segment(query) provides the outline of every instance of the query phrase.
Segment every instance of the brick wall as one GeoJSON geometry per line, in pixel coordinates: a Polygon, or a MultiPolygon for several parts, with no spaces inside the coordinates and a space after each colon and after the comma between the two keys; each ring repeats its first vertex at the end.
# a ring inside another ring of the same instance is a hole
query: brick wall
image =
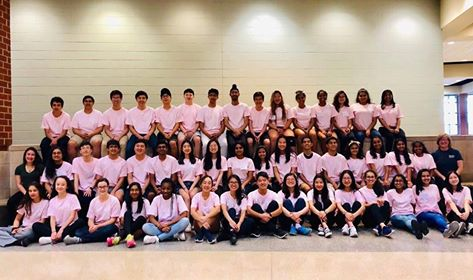
{"type": "Polygon", "coordinates": [[[11,76],[10,33],[10,0],[0,0],[0,151],[6,151],[12,143],[12,112],[11,89],[11,76]]]}

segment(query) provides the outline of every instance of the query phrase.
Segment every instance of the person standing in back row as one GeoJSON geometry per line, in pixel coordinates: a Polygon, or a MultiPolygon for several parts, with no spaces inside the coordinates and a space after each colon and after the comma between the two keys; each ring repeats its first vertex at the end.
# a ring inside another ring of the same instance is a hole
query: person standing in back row
{"type": "Polygon", "coordinates": [[[239,100],[240,93],[238,88],[236,84],[233,84],[230,90],[231,104],[224,105],[223,110],[224,122],[227,129],[226,135],[228,144],[227,157],[228,158],[235,156],[235,143],[239,142],[244,144],[244,146],[247,146],[245,137],[246,133],[245,129],[248,124],[250,113],[248,106],[244,103],[240,103],[239,100]]]}

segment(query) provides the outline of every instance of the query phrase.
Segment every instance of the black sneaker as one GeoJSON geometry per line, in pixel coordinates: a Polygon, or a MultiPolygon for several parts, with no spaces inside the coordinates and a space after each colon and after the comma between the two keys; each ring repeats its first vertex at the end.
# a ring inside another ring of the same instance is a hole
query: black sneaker
{"type": "Polygon", "coordinates": [[[425,236],[429,233],[429,229],[427,223],[424,221],[423,220],[420,224],[422,234],[425,236]]]}
{"type": "Polygon", "coordinates": [[[29,246],[32,242],[32,240],[28,238],[26,238],[20,241],[21,246],[25,247],[29,246]]]}
{"type": "Polygon", "coordinates": [[[285,239],[288,234],[288,233],[280,229],[276,229],[273,233],[272,235],[280,239],[285,239]]]}
{"type": "Polygon", "coordinates": [[[231,234],[230,240],[230,244],[232,245],[236,245],[238,238],[237,240],[237,236],[233,231],[231,234]]]}
{"type": "Polygon", "coordinates": [[[417,220],[413,219],[411,222],[412,229],[414,234],[417,239],[421,240],[423,238],[423,234],[422,231],[421,226],[418,222],[417,220]]]}
{"type": "Polygon", "coordinates": [[[250,232],[250,236],[254,238],[260,238],[261,236],[261,231],[259,229],[255,229],[251,234],[250,232]]]}

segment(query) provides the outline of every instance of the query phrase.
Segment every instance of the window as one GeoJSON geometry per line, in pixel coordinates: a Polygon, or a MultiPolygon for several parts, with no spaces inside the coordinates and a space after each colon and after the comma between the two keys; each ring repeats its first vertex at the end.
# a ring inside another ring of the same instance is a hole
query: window
{"type": "Polygon", "coordinates": [[[467,98],[467,116],[468,130],[469,134],[473,134],[473,94],[469,94],[467,98]]]}
{"type": "MultiPolygon", "coordinates": [[[[444,124],[445,132],[450,135],[458,135],[459,128],[458,115],[458,96],[456,95],[445,95],[444,98],[444,124]]],[[[473,120],[471,123],[473,124],[473,120]]]]}

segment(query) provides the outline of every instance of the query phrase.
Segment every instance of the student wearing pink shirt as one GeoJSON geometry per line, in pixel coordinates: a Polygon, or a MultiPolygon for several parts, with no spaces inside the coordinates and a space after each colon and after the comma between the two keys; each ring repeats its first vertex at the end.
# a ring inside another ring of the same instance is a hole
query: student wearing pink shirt
{"type": "Polygon", "coordinates": [[[312,188],[312,184],[314,177],[318,174],[322,173],[322,165],[321,158],[319,155],[312,151],[313,145],[312,140],[309,136],[302,137],[302,144],[303,152],[297,156],[297,171],[299,175],[299,182],[301,190],[306,193],[312,188]]]}
{"type": "Polygon", "coordinates": [[[246,137],[246,139],[248,146],[249,155],[254,155],[254,149],[255,145],[263,145],[270,149],[270,141],[267,129],[269,120],[270,113],[268,109],[264,108],[263,104],[264,102],[264,94],[259,91],[253,94],[253,99],[255,106],[250,109],[250,114],[249,118],[248,131],[246,137]]]}
{"type": "Polygon", "coordinates": [[[146,141],[141,139],[136,141],[134,148],[135,155],[127,159],[127,180],[128,184],[135,182],[139,183],[142,189],[144,197],[151,201],[156,193],[150,183],[150,179],[152,176],[152,166],[152,160],[146,153],[146,141]]]}
{"type": "Polygon", "coordinates": [[[160,241],[171,240],[176,239],[180,241],[185,241],[186,237],[184,231],[189,224],[188,216],[189,212],[181,196],[176,194],[175,195],[174,184],[168,177],[162,181],[162,193],[154,198],[147,214],[150,221],[142,226],[143,231],[146,235],[143,241],[143,245],[152,244],[159,244],[160,241]]]}
{"type": "Polygon", "coordinates": [[[156,147],[157,142],[157,138],[154,132],[156,128],[155,119],[155,114],[154,110],[146,105],[148,98],[148,96],[146,92],[139,90],[135,95],[135,99],[137,103],[137,106],[129,110],[127,115],[126,124],[128,127],[131,134],[126,146],[126,159],[127,159],[134,155],[134,149],[136,140],[142,140],[146,141],[147,145],[150,149],[153,154],[156,147]]]}
{"type": "Polygon", "coordinates": [[[387,200],[384,188],[377,178],[378,178],[377,174],[371,170],[369,170],[364,173],[364,180],[366,185],[359,190],[364,204],[365,210],[364,214],[362,218],[364,226],[368,228],[372,226],[375,235],[380,236],[390,237],[393,231],[388,225],[390,214],[389,202],[387,200]]]}
{"type": "Polygon", "coordinates": [[[194,227],[196,232],[195,241],[197,243],[202,243],[205,238],[209,244],[215,244],[216,240],[214,233],[218,233],[219,227],[220,201],[218,195],[211,191],[212,189],[212,178],[207,175],[202,177],[200,184],[201,192],[195,195],[192,201],[191,208],[191,214],[194,219],[194,227]]]}
{"type": "Polygon", "coordinates": [[[229,190],[220,196],[220,201],[222,216],[221,222],[222,224],[222,231],[216,240],[219,242],[225,240],[230,240],[230,245],[236,245],[239,237],[248,235],[253,232],[254,220],[246,214],[247,208],[247,199],[242,190],[241,185],[241,181],[239,177],[235,175],[230,175],[228,182],[229,190]]]}
{"type": "Polygon", "coordinates": [[[180,155],[178,161],[179,171],[177,175],[179,186],[179,193],[184,200],[188,209],[190,209],[190,204],[192,199],[199,190],[198,185],[200,179],[203,173],[203,168],[201,160],[195,157],[191,141],[186,139],[182,143],[180,151],[180,155]]]}
{"type": "MultiPolygon", "coordinates": [[[[141,186],[136,182],[130,184],[129,189],[129,193],[126,198],[122,205],[120,213],[120,224],[123,228],[120,232],[120,239],[126,241],[126,245],[128,248],[132,248],[136,246],[135,240],[141,238],[143,235],[142,226],[146,223],[148,216],[148,211],[150,211],[150,204],[148,200],[143,197],[141,186]]],[[[115,238],[111,241],[117,243],[115,238]]]]}
{"type": "MultiPolygon", "coordinates": [[[[157,146],[157,157],[152,158],[151,165],[151,176],[150,181],[152,189],[147,195],[151,201],[152,195],[158,195],[161,191],[161,184],[162,180],[166,178],[170,178],[175,185],[177,182],[177,174],[179,171],[179,167],[176,158],[167,154],[169,148],[168,143],[163,139],[159,139],[157,146]]],[[[178,193],[177,189],[174,190],[178,193]]]]}
{"type": "Polygon", "coordinates": [[[462,186],[460,176],[454,171],[450,171],[447,175],[448,181],[446,187],[441,191],[445,199],[445,203],[447,207],[447,219],[451,222],[456,221],[462,224],[466,224],[465,231],[470,234],[473,234],[473,226],[472,203],[471,191],[467,186],[462,186]]]}
{"type": "Polygon", "coordinates": [[[349,141],[354,138],[353,129],[353,125],[352,120],[354,119],[354,115],[352,110],[349,104],[349,99],[345,92],[342,90],[335,95],[332,104],[338,113],[335,117],[333,124],[334,126],[334,131],[337,135],[340,142],[340,151],[344,151],[349,141]]]}
{"type": "Polygon", "coordinates": [[[416,184],[413,188],[413,191],[416,203],[416,210],[417,220],[420,222],[426,222],[429,226],[437,228],[442,233],[445,238],[458,237],[460,233],[464,231],[465,227],[464,223],[459,223],[456,221],[452,221],[449,225],[446,219],[441,212],[438,204],[440,200],[440,193],[437,185],[431,183],[430,170],[424,169],[419,171],[416,180],[416,184]]]}
{"type": "Polygon", "coordinates": [[[379,178],[382,182],[386,189],[389,186],[390,182],[384,180],[387,167],[385,161],[387,153],[386,153],[382,137],[378,136],[371,137],[370,147],[366,154],[366,163],[369,169],[374,171],[378,174],[379,178]]]}
{"type": "Polygon", "coordinates": [[[174,157],[178,157],[177,138],[177,133],[182,122],[182,117],[180,111],[177,107],[173,106],[171,102],[172,98],[171,91],[167,88],[162,88],[160,95],[162,106],[155,109],[155,115],[156,127],[158,131],[157,137],[158,141],[163,140],[167,141],[169,145],[170,149],[170,154],[174,157]]]}
{"type": "Polygon", "coordinates": [[[79,201],[81,205],[81,209],[78,214],[80,218],[85,219],[89,209],[89,205],[95,196],[95,190],[94,192],[95,182],[95,175],[94,170],[98,160],[92,156],[92,145],[88,142],[82,142],[80,145],[80,157],[75,158],[72,163],[72,171],[74,178],[74,191],[78,196],[79,201]]]}
{"type": "Polygon", "coordinates": [[[344,170],[348,170],[348,166],[346,158],[342,155],[337,152],[338,148],[338,141],[335,137],[331,137],[327,139],[326,145],[327,147],[327,152],[321,158],[322,167],[324,176],[327,182],[327,183],[331,184],[331,188],[338,189],[340,175],[344,170]]]}
{"type": "Polygon", "coordinates": [[[120,154],[121,158],[125,158],[126,145],[127,143],[129,130],[127,124],[126,126],[126,121],[128,110],[122,107],[122,103],[123,95],[121,91],[117,90],[112,90],[110,93],[110,99],[113,105],[103,113],[102,118],[102,123],[104,127],[103,132],[103,138],[101,148],[101,156],[104,157],[107,153],[107,144],[109,140],[115,140],[119,142],[120,154]]]}
{"type": "Polygon", "coordinates": [[[330,104],[327,104],[327,99],[328,93],[324,90],[319,90],[317,93],[317,99],[320,101],[312,109],[314,113],[315,121],[314,125],[317,131],[317,137],[319,141],[322,153],[326,153],[326,148],[324,144],[326,139],[329,137],[337,137],[337,133],[334,133],[334,129],[335,117],[338,116],[338,113],[334,106],[330,104]]]}
{"type": "Polygon", "coordinates": [[[423,142],[419,141],[413,141],[412,144],[412,150],[413,154],[411,159],[412,161],[413,173],[413,177],[415,177],[418,171],[422,169],[427,169],[431,171],[432,177],[441,177],[442,175],[437,169],[435,162],[432,156],[428,151],[423,142]]]}
{"type": "Polygon", "coordinates": [[[284,102],[282,94],[279,90],[275,90],[271,95],[270,104],[270,116],[268,124],[269,129],[268,132],[269,138],[270,136],[271,147],[270,151],[273,152],[275,151],[278,138],[282,136],[289,138],[292,147],[294,143],[294,133],[291,128],[292,120],[293,120],[292,111],[284,102]]]}
{"type": "Polygon", "coordinates": [[[345,154],[347,161],[348,169],[352,171],[355,177],[356,182],[359,189],[364,183],[363,178],[363,174],[369,169],[364,158],[363,153],[360,147],[360,143],[357,141],[351,140],[348,145],[345,154]]]}
{"type": "Polygon", "coordinates": [[[421,239],[429,233],[428,224],[424,221],[421,223],[418,222],[414,213],[415,198],[413,193],[412,188],[408,188],[406,178],[402,175],[395,175],[391,183],[391,189],[387,191],[386,197],[392,209],[390,219],[393,226],[399,228],[406,229],[414,234],[417,239],[421,239]]]}
{"type": "Polygon", "coordinates": [[[277,141],[277,147],[274,153],[272,154],[270,159],[274,169],[274,176],[279,184],[282,185],[284,176],[290,173],[295,173],[297,168],[297,156],[293,153],[291,148],[285,136],[280,136],[277,141]]]}
{"type": "Polygon", "coordinates": [[[288,231],[290,235],[294,236],[298,234],[305,235],[310,235],[312,231],[311,229],[303,226],[303,218],[309,211],[309,204],[306,195],[301,191],[297,182],[298,180],[296,174],[289,173],[284,177],[282,189],[278,194],[279,198],[283,201],[282,215],[279,216],[280,225],[282,230],[288,231]]]}
{"type": "Polygon", "coordinates": [[[205,153],[208,146],[209,140],[216,140],[220,144],[222,151],[222,155],[227,155],[227,142],[225,133],[225,127],[223,113],[223,108],[217,104],[219,93],[217,89],[211,88],[208,92],[208,105],[201,108],[197,117],[197,122],[199,123],[199,127],[202,134],[202,145],[203,157],[205,157],[205,153]]]}
{"type": "Polygon", "coordinates": [[[228,149],[227,158],[234,157],[234,148],[236,142],[244,143],[246,147],[246,127],[248,126],[250,111],[247,105],[239,102],[239,98],[240,94],[239,90],[236,84],[233,84],[230,90],[231,103],[224,106],[223,109],[224,122],[227,129],[226,133],[228,149]]]}
{"type": "Polygon", "coordinates": [[[192,144],[194,152],[194,157],[200,158],[202,145],[201,136],[201,132],[199,131],[198,116],[201,106],[193,102],[194,96],[194,91],[190,88],[184,89],[184,103],[178,107],[182,120],[180,126],[180,130],[178,134],[178,148],[182,147],[183,140],[190,140],[192,144]]]}
{"type": "Polygon", "coordinates": [[[343,170],[340,175],[340,187],[335,192],[335,201],[337,206],[338,212],[335,218],[336,222],[339,227],[342,226],[342,234],[345,235],[356,238],[358,235],[356,227],[360,222],[365,209],[363,205],[363,198],[360,192],[357,191],[356,184],[353,174],[350,170],[343,170]]]}
{"type": "MultiPolygon", "coordinates": [[[[254,178],[258,173],[262,171],[266,172],[269,176],[270,184],[269,188],[276,193],[280,191],[281,187],[279,183],[275,178],[274,173],[274,169],[273,165],[270,160],[270,156],[269,151],[265,146],[257,146],[253,161],[255,167],[254,178]]],[[[254,182],[254,189],[258,188],[256,182],[254,182]]]]}
{"type": "Polygon", "coordinates": [[[235,156],[228,159],[227,164],[228,171],[227,172],[228,177],[234,174],[238,176],[242,182],[241,185],[242,190],[247,194],[253,190],[251,182],[252,183],[254,176],[255,167],[251,158],[245,157],[245,146],[241,143],[237,142],[235,145],[235,156]]]}
{"type": "Polygon", "coordinates": [[[394,140],[394,148],[392,152],[388,153],[386,157],[385,164],[387,167],[384,180],[386,182],[390,182],[393,176],[397,174],[401,174],[405,176],[408,182],[408,186],[412,188],[412,162],[411,158],[412,156],[409,152],[407,148],[407,144],[405,139],[401,138],[394,140]]]}
{"type": "Polygon", "coordinates": [[[219,143],[217,140],[210,140],[207,146],[207,151],[204,158],[203,163],[203,175],[209,175],[212,179],[212,186],[211,190],[218,194],[222,194],[224,188],[223,175],[228,171],[227,165],[227,161],[225,157],[221,155],[221,151],[219,143]]]}
{"type": "Polygon", "coordinates": [[[379,133],[384,137],[386,144],[386,148],[387,152],[392,151],[393,147],[393,143],[394,139],[401,138],[406,138],[405,133],[400,127],[403,114],[401,113],[399,104],[396,104],[393,98],[393,94],[391,90],[387,89],[382,92],[381,101],[379,108],[380,113],[379,118],[381,125],[379,128],[379,133]]]}
{"type": "MultiPolygon", "coordinates": [[[[292,108],[292,113],[294,129],[294,134],[297,140],[297,153],[301,153],[302,149],[301,144],[302,138],[306,136],[310,137],[313,143],[317,143],[317,133],[314,127],[315,119],[315,113],[313,109],[305,105],[306,95],[303,91],[299,90],[295,94],[295,98],[298,104],[297,106],[292,108]]],[[[313,149],[315,150],[315,146],[313,149]]]]}
{"type": "Polygon", "coordinates": [[[72,182],[65,176],[59,176],[55,178],[53,183],[54,189],[51,196],[52,197],[49,203],[47,215],[50,218],[48,223],[43,223],[37,222],[33,224],[32,228],[39,240],[40,245],[44,245],[61,242],[66,236],[74,236],[76,230],[84,226],[85,224],[83,220],[78,217],[78,211],[81,209],[79,201],[74,191],[72,182]]]}
{"type": "Polygon", "coordinates": [[[26,187],[26,192],[18,207],[17,213],[12,226],[4,227],[0,227],[0,247],[4,247],[14,245],[24,246],[25,247],[34,241],[35,237],[32,227],[33,223],[44,223],[47,217],[48,203],[46,192],[43,186],[36,182],[34,182],[26,187]]]}
{"type": "Polygon", "coordinates": [[[99,159],[101,150],[102,137],[101,133],[103,129],[103,117],[101,112],[93,108],[95,101],[93,97],[89,95],[83,96],[82,102],[85,108],[75,113],[72,119],[71,124],[73,135],[68,143],[68,156],[71,161],[78,155],[77,147],[84,141],[90,142],[93,148],[93,156],[99,159]]]}
{"type": "Polygon", "coordinates": [[[64,101],[61,97],[53,97],[50,101],[51,111],[43,115],[41,124],[41,128],[44,129],[45,135],[40,144],[41,153],[45,162],[49,161],[51,153],[51,148],[57,146],[61,147],[62,150],[66,151],[68,146],[69,138],[67,135],[68,131],[71,127],[71,119],[69,114],[63,111],[64,101]]]}
{"type": "Polygon", "coordinates": [[[60,147],[54,147],[51,151],[50,160],[46,164],[45,168],[41,177],[40,181],[45,187],[48,193],[48,196],[51,196],[53,183],[54,179],[58,176],[67,176],[71,180],[73,180],[72,169],[72,165],[64,160],[65,154],[60,147]]]}
{"type": "Polygon", "coordinates": [[[325,178],[322,175],[318,174],[313,178],[313,188],[307,193],[307,197],[309,204],[310,215],[309,218],[312,228],[317,229],[319,236],[323,236],[326,238],[330,238],[332,235],[332,231],[329,229],[333,226],[335,219],[336,206],[334,192],[328,188],[325,178]]]}
{"type": "Polygon", "coordinates": [[[361,143],[361,147],[363,147],[365,137],[372,137],[376,135],[381,136],[381,134],[374,128],[377,122],[379,115],[379,111],[375,104],[371,103],[371,99],[367,90],[362,88],[358,91],[356,99],[356,103],[351,105],[354,114],[354,118],[353,122],[355,138],[361,143]]]}
{"type": "Polygon", "coordinates": [[[63,242],[67,245],[82,243],[102,242],[107,241],[107,246],[113,246],[112,240],[114,235],[118,233],[117,220],[120,214],[120,203],[116,197],[109,195],[108,191],[109,189],[109,184],[107,179],[103,178],[98,180],[97,179],[96,188],[99,194],[92,200],[87,214],[88,220],[87,226],[85,226],[76,230],[75,236],[66,236],[63,242]]]}
{"type": "Polygon", "coordinates": [[[111,189],[109,190],[110,194],[118,198],[121,203],[123,201],[124,193],[124,188],[125,182],[127,175],[127,166],[126,161],[120,156],[120,143],[114,139],[110,139],[107,144],[107,151],[108,155],[103,157],[99,159],[94,169],[94,173],[97,179],[103,178],[107,178],[109,182],[111,189]]]}

